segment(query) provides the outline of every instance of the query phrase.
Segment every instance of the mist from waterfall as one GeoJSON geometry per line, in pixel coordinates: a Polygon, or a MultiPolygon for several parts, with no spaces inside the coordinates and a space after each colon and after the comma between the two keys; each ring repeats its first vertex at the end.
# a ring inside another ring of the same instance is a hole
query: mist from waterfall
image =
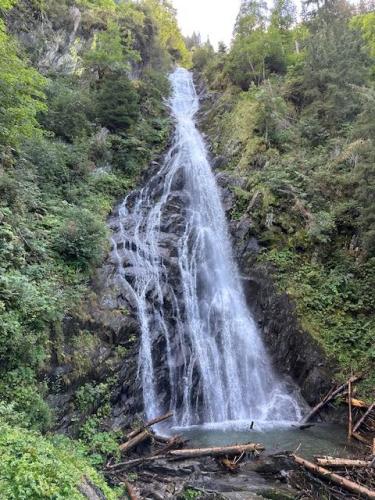
{"type": "Polygon", "coordinates": [[[174,411],[175,425],[186,426],[200,423],[228,425],[228,422],[251,421],[264,425],[280,425],[301,419],[301,410],[296,398],[275,373],[257,327],[247,307],[238,270],[233,258],[230,239],[218,188],[211,170],[204,141],[195,124],[194,117],[200,105],[191,75],[186,69],[178,68],[170,76],[173,92],[170,103],[175,123],[174,141],[159,171],[148,181],[143,189],[125,199],[119,210],[119,229],[113,236],[112,260],[117,263],[116,278],[118,285],[130,299],[137,312],[141,330],[141,340],[139,358],[139,375],[141,379],[145,413],[151,418],[169,409],[174,411]]]}

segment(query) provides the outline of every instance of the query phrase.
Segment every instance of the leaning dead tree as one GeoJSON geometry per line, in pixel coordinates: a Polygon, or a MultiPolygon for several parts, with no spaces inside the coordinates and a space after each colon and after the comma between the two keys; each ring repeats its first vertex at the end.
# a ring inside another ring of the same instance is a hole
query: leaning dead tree
{"type": "Polygon", "coordinates": [[[351,388],[351,386],[355,383],[361,379],[361,375],[352,376],[348,381],[336,388],[331,389],[323,399],[311,410],[309,414],[304,417],[301,424],[304,424],[308,422],[323,409],[326,405],[337,397],[341,395],[348,390],[349,384],[351,388]]]}

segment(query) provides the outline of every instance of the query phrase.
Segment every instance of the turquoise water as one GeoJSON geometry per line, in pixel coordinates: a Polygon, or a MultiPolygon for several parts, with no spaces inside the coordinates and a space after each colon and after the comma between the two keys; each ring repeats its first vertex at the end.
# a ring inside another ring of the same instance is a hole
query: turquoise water
{"type": "Polygon", "coordinates": [[[273,454],[285,451],[295,452],[307,458],[311,458],[315,455],[350,456],[359,454],[359,448],[355,442],[348,443],[346,427],[340,425],[322,423],[301,431],[295,427],[272,428],[261,431],[257,430],[255,425],[253,430],[247,429],[235,429],[228,427],[224,429],[212,426],[192,426],[188,428],[182,428],[174,430],[189,440],[189,446],[194,447],[222,446],[252,442],[261,443],[266,447],[265,454],[273,454]]]}

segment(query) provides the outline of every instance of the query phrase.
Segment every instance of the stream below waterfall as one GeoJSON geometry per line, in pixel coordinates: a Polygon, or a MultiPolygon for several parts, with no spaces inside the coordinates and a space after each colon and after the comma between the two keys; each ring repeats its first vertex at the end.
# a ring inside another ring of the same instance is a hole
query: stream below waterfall
{"type": "Polygon", "coordinates": [[[266,449],[264,454],[268,455],[288,451],[297,451],[306,458],[312,459],[314,455],[325,455],[345,457],[353,456],[361,450],[360,446],[354,442],[348,442],[346,426],[328,423],[319,423],[303,431],[293,427],[283,428],[272,427],[265,431],[258,431],[255,425],[253,430],[227,428],[227,430],[213,426],[193,426],[189,428],[178,429],[189,442],[189,446],[196,447],[224,446],[252,442],[262,443],[266,449]]]}

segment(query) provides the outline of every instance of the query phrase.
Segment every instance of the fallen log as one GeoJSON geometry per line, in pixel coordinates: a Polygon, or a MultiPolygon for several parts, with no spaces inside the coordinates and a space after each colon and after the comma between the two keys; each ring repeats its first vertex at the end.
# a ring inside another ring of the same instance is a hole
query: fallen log
{"type": "Polygon", "coordinates": [[[371,413],[375,407],[375,402],[369,406],[367,410],[363,415],[357,422],[354,426],[353,428],[353,432],[356,432],[362,424],[371,413]]]}
{"type": "MultiPolygon", "coordinates": [[[[322,408],[336,397],[345,391],[348,386],[349,380],[335,389],[331,389],[327,394],[310,412],[307,416],[303,418],[301,423],[304,424],[308,422],[314,416],[321,411],[322,408]]],[[[361,376],[354,376],[349,379],[352,385],[359,380],[360,380],[361,376]]]]}
{"type": "Polygon", "coordinates": [[[312,427],[316,425],[313,423],[306,423],[308,424],[293,425],[292,423],[292,427],[297,428],[300,430],[304,430],[312,427]]]}
{"type": "Polygon", "coordinates": [[[146,429],[124,443],[119,446],[121,453],[126,453],[128,452],[135,447],[151,437],[151,433],[146,429]]]}
{"type": "Polygon", "coordinates": [[[188,458],[210,456],[215,457],[219,456],[234,455],[239,455],[243,453],[252,452],[262,451],[266,448],[262,444],[252,443],[246,444],[220,447],[204,448],[187,449],[175,450],[168,452],[168,456],[172,457],[181,458],[188,458]]]}
{"type": "Polygon", "coordinates": [[[144,457],[128,460],[124,462],[116,463],[117,464],[108,465],[105,470],[106,473],[117,473],[117,471],[121,471],[122,469],[126,469],[129,467],[134,467],[142,464],[145,463],[151,462],[164,458],[164,457],[157,455],[159,456],[144,457]]]}
{"type": "Polygon", "coordinates": [[[261,444],[249,443],[242,445],[236,445],[223,447],[205,448],[190,449],[172,450],[163,455],[159,454],[151,456],[133,459],[123,462],[107,466],[105,470],[108,473],[116,473],[116,471],[130,467],[134,467],[139,465],[160,460],[175,458],[180,459],[197,457],[210,456],[216,457],[223,456],[234,456],[241,455],[248,452],[253,452],[262,451],[266,448],[261,444]]]}
{"type": "Polygon", "coordinates": [[[345,467],[352,468],[361,467],[361,468],[370,466],[371,462],[366,460],[352,459],[341,458],[329,457],[316,457],[316,461],[318,465],[322,466],[335,467],[345,467]]]}
{"type": "Polygon", "coordinates": [[[158,443],[161,443],[165,444],[169,442],[171,438],[169,435],[169,437],[165,436],[157,435],[158,434],[153,434],[153,440],[158,443]]]}
{"type": "Polygon", "coordinates": [[[128,494],[130,500],[140,500],[135,492],[134,488],[130,485],[129,481],[125,480],[127,481],[124,481],[125,486],[127,490],[127,494],[128,494]]]}
{"type": "Polygon", "coordinates": [[[177,435],[169,439],[163,448],[159,450],[152,454],[152,456],[155,456],[164,455],[171,450],[178,448],[181,448],[187,441],[182,438],[182,437],[177,435]]]}
{"type": "Polygon", "coordinates": [[[319,476],[329,480],[337,484],[341,487],[351,492],[356,494],[365,496],[366,498],[375,499],[375,491],[367,488],[359,484],[347,479],[320,466],[310,462],[294,454],[290,455],[297,464],[301,465],[311,472],[319,476]]]}
{"type": "Polygon", "coordinates": [[[166,420],[172,417],[174,412],[170,411],[169,412],[163,415],[150,420],[144,424],[144,428],[145,426],[146,428],[161,422],[166,420]]]}
{"type": "Polygon", "coordinates": [[[131,439],[147,428],[166,420],[172,417],[173,416],[173,412],[171,411],[163,415],[150,420],[145,423],[141,426],[135,429],[126,435],[126,439],[129,440],[131,439]]]}

